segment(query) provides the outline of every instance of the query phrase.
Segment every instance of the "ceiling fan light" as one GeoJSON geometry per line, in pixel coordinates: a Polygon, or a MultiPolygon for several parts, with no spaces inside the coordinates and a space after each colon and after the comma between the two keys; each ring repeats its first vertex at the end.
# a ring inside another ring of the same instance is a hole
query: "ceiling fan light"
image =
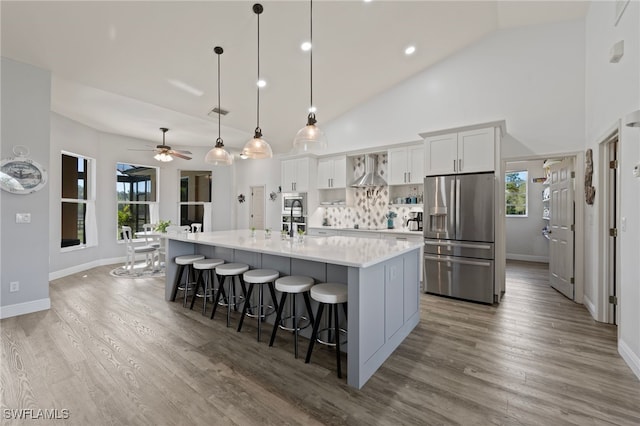
{"type": "Polygon", "coordinates": [[[153,157],[158,161],[165,162],[169,162],[173,160],[173,157],[167,153],[163,153],[158,153],[153,157]]]}

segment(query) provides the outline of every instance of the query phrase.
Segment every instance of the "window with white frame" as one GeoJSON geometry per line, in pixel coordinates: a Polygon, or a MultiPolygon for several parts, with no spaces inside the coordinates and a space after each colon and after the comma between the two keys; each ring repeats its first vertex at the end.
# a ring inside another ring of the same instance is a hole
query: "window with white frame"
{"type": "Polygon", "coordinates": [[[68,250],[83,247],[97,245],[97,233],[94,184],[95,178],[95,160],[68,152],[61,152],[61,248],[68,250]]]}
{"type": "Polygon", "coordinates": [[[117,163],[116,168],[116,181],[117,203],[118,239],[122,238],[120,230],[122,226],[131,226],[133,233],[143,230],[144,224],[157,222],[158,218],[157,190],[158,190],[158,167],[122,163],[117,163]]]}
{"type": "Polygon", "coordinates": [[[199,223],[203,224],[203,229],[210,229],[211,211],[212,172],[208,170],[201,171],[187,170],[182,170],[180,174],[180,225],[190,225],[193,223],[199,223]]]}
{"type": "Polygon", "coordinates": [[[513,217],[528,217],[528,194],[527,187],[528,173],[525,169],[524,171],[514,171],[506,172],[505,177],[505,186],[506,216],[513,217]]]}

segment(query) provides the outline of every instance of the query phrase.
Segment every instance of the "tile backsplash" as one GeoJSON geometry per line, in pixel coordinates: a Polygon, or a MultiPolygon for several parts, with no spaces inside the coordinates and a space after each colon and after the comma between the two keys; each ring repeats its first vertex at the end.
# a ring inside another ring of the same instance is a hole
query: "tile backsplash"
{"type": "MultiPolygon", "coordinates": [[[[402,228],[405,223],[410,211],[421,206],[403,205],[389,205],[389,186],[380,186],[378,187],[354,188],[354,201],[352,206],[321,206],[319,213],[323,221],[334,227],[347,228],[354,228],[356,224],[361,229],[387,229],[387,219],[386,215],[390,212],[394,212],[396,216],[394,220],[394,228],[402,228]]],[[[353,159],[351,173],[349,173],[347,179],[355,180],[365,172],[364,156],[360,156],[353,159]]],[[[387,179],[387,153],[377,154],[377,172],[383,179],[387,179]]]]}

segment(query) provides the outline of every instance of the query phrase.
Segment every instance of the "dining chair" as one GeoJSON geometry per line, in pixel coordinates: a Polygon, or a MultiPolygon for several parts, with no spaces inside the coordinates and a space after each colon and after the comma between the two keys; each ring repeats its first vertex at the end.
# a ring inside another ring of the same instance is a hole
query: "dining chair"
{"type": "Polygon", "coordinates": [[[136,255],[144,254],[146,258],[146,265],[149,266],[153,265],[155,253],[158,249],[155,247],[150,246],[146,244],[142,245],[137,245],[133,243],[132,236],[132,228],[128,226],[122,226],[122,235],[126,245],[127,254],[126,267],[130,272],[134,269],[136,255]]]}

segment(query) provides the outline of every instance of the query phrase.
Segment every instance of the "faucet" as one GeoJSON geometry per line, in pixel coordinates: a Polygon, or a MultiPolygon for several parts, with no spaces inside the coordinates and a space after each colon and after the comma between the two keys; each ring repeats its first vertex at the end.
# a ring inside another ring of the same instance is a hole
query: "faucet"
{"type": "Polygon", "coordinates": [[[290,219],[289,226],[290,228],[289,233],[291,238],[293,238],[294,234],[293,229],[293,211],[296,204],[296,203],[299,204],[300,209],[302,214],[305,213],[301,210],[303,210],[303,206],[301,201],[299,200],[301,199],[294,199],[292,202],[290,209],[290,219]]]}

